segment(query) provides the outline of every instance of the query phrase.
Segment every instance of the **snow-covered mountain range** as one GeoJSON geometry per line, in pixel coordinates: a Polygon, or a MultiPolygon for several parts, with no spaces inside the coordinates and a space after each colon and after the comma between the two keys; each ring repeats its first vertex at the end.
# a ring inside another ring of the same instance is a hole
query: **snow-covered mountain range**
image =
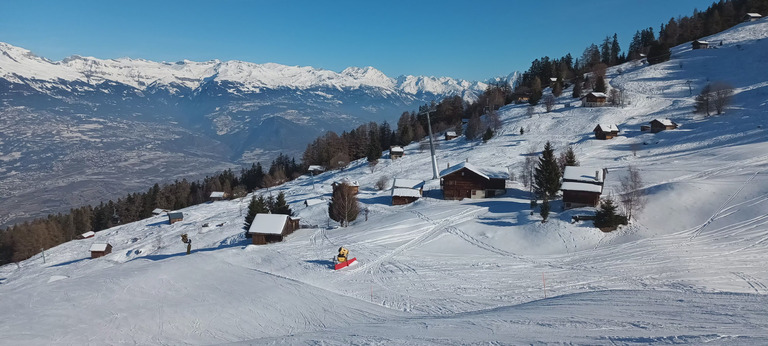
{"type": "Polygon", "coordinates": [[[573,344],[582,345],[713,344],[768,345],[768,159],[768,71],[765,67],[768,48],[768,20],[743,24],[703,39],[724,44],[710,49],[692,50],[689,42],[673,48],[670,61],[650,66],[637,60],[607,69],[609,87],[623,90],[624,107],[582,107],[566,89],[550,113],[538,105],[531,116],[526,105],[507,105],[499,110],[503,128],[487,142],[439,139],[436,155],[440,168],[467,161],[476,166],[520,174],[527,156],[537,155],[549,141],[558,154],[571,145],[582,168],[608,169],[602,196],[616,195],[631,165],[640,175],[645,208],[636,210],[629,225],[605,234],[589,221],[573,221],[574,216],[595,214],[595,207],[564,210],[561,198],[553,198],[547,222],[530,205],[529,189],[510,177],[503,195],[485,199],[443,200],[440,179],[431,179],[430,154],[416,143],[405,147],[406,155],[394,161],[384,157],[374,170],[361,158],[344,169],[301,178],[255,194],[269,195],[283,192],[303,227],[278,243],[256,246],[244,237],[242,228],[249,198],[201,204],[181,210],[185,220],[170,225],[164,214],[98,232],[95,237],[67,242],[19,263],[0,266],[0,344],[17,345],[63,344],[375,344],[398,345],[495,344],[573,344]],[[333,183],[344,177],[359,182],[358,200],[368,212],[343,229],[327,218],[333,183]],[[734,95],[724,114],[709,116],[693,113],[695,96],[709,83],[717,80],[733,85],[734,95]],[[383,177],[391,186],[392,178],[426,180],[423,197],[411,204],[392,206],[391,191],[374,187],[383,177]],[[331,259],[343,245],[358,263],[334,272],[331,259]],[[610,140],[597,140],[592,132],[597,124],[616,124],[620,135],[610,140]],[[679,128],[655,133],[640,129],[656,118],[674,120],[679,128]],[[91,245],[111,243],[113,253],[91,260],[91,245]],[[190,256],[180,238],[183,234],[194,240],[190,256]]]}
{"type": "MultiPolygon", "coordinates": [[[[455,94],[470,102],[487,86],[481,82],[472,82],[445,77],[405,76],[391,78],[372,67],[351,67],[338,72],[310,67],[288,66],[273,63],[257,64],[240,61],[182,61],[173,63],[124,58],[108,60],[76,56],[53,62],[28,50],[5,43],[0,44],[0,132],[14,141],[0,140],[0,158],[5,165],[0,170],[0,194],[7,197],[0,202],[0,226],[36,212],[38,216],[80,204],[118,197],[159,182],[180,177],[196,177],[228,167],[259,161],[267,165],[280,152],[297,157],[310,141],[329,130],[340,132],[370,121],[394,123],[402,112],[415,110],[420,105],[455,94]]],[[[518,74],[514,73],[506,78],[514,83],[518,74]]]]}

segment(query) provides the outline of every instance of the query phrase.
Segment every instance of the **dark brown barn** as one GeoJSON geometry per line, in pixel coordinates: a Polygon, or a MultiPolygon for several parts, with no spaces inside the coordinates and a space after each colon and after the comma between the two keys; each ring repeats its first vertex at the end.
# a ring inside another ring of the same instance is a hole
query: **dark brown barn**
{"type": "Polygon", "coordinates": [[[461,200],[465,198],[483,198],[496,196],[506,193],[506,189],[505,184],[507,173],[499,171],[493,172],[486,169],[481,170],[466,162],[450,167],[440,173],[440,184],[443,191],[444,199],[451,200],[461,200]]]}
{"type": "Polygon", "coordinates": [[[746,22],[750,22],[758,20],[763,16],[758,13],[748,13],[743,17],[743,21],[746,22]]]}
{"type": "Polygon", "coordinates": [[[692,49],[696,50],[697,49],[707,49],[709,46],[709,42],[701,40],[696,40],[692,42],[692,49]]]}
{"type": "Polygon", "coordinates": [[[596,207],[599,203],[601,194],[603,190],[604,180],[608,170],[574,166],[566,166],[563,175],[563,180],[561,190],[563,193],[563,207],[566,209],[581,207],[596,207]]]}
{"type": "Polygon", "coordinates": [[[445,133],[445,139],[446,141],[454,139],[458,137],[455,131],[449,131],[445,133]]]}
{"type": "Polygon", "coordinates": [[[93,259],[101,257],[111,253],[112,247],[110,244],[106,243],[95,243],[90,247],[91,257],[93,259]]]}
{"type": "Polygon", "coordinates": [[[95,236],[95,232],[91,231],[83,233],[80,235],[80,239],[84,239],[91,238],[95,236]]]}
{"type": "Polygon", "coordinates": [[[168,215],[170,224],[174,224],[176,222],[183,221],[183,213],[181,212],[169,212],[168,215]]]}
{"type": "Polygon", "coordinates": [[[614,124],[598,124],[593,131],[596,138],[602,140],[611,139],[618,136],[619,131],[618,127],[614,124]]]}
{"type": "Polygon", "coordinates": [[[652,133],[656,133],[661,131],[675,129],[679,126],[677,124],[669,119],[655,119],[650,122],[650,129],[652,133]]]}
{"type": "Polygon", "coordinates": [[[291,216],[290,215],[289,220],[293,229],[296,230],[300,228],[300,222],[301,218],[299,217],[295,217],[291,216]]]}
{"type": "Polygon", "coordinates": [[[256,214],[248,231],[251,236],[253,245],[262,245],[275,242],[281,242],[284,238],[295,230],[291,221],[289,215],[277,214],[256,214]]]}
{"type": "Polygon", "coordinates": [[[225,199],[228,198],[228,194],[222,191],[214,191],[210,193],[209,200],[212,201],[220,201],[225,199]]]}
{"type": "Polygon", "coordinates": [[[607,94],[600,92],[591,92],[582,98],[584,108],[585,107],[598,107],[603,106],[607,104],[607,94]]]}
{"type": "Polygon", "coordinates": [[[420,180],[404,179],[395,179],[393,183],[392,192],[392,205],[402,205],[411,203],[422,197],[424,181],[420,180]]]}

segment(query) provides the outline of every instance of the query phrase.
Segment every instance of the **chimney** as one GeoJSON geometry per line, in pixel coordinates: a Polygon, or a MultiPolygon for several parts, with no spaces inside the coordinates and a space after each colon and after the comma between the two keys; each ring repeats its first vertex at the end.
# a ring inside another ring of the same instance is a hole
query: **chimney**
{"type": "Polygon", "coordinates": [[[595,172],[595,177],[596,181],[598,181],[599,183],[600,179],[600,172],[601,171],[597,170],[595,172]]]}

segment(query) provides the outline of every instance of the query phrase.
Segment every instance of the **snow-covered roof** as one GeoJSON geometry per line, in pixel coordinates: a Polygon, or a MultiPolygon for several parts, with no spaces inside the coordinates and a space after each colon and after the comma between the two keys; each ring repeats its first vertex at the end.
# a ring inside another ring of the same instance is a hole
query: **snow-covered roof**
{"type": "Polygon", "coordinates": [[[591,95],[595,97],[606,97],[607,99],[607,95],[605,93],[601,92],[590,92],[589,95],[591,95]]]}
{"type": "Polygon", "coordinates": [[[417,197],[417,198],[421,197],[421,193],[418,189],[406,188],[393,188],[392,191],[392,196],[405,197],[417,197]]]}
{"type": "Polygon", "coordinates": [[[425,182],[423,180],[409,179],[405,179],[395,178],[393,184],[393,188],[400,188],[419,189],[423,186],[425,182]]]}
{"type": "Polygon", "coordinates": [[[279,214],[257,214],[254,218],[248,231],[248,233],[271,234],[282,234],[283,229],[289,215],[279,214]]]}
{"type": "Polygon", "coordinates": [[[308,207],[309,206],[310,206],[318,204],[325,203],[325,201],[321,199],[317,198],[311,198],[306,200],[305,201],[308,207]]]}
{"type": "Polygon", "coordinates": [[[757,13],[748,13],[745,15],[751,18],[761,18],[762,16],[761,14],[757,13]]]}
{"type": "Polygon", "coordinates": [[[169,212],[168,215],[169,218],[172,219],[183,219],[183,213],[181,212],[169,212]]]}
{"type": "Polygon", "coordinates": [[[566,180],[579,181],[589,183],[604,183],[604,178],[603,169],[590,167],[570,166],[566,166],[564,171],[563,178],[564,182],[566,180]]]}
{"type": "Polygon", "coordinates": [[[694,43],[698,42],[700,44],[709,44],[709,42],[708,41],[700,40],[695,40],[694,43]]]}
{"type": "Polygon", "coordinates": [[[661,123],[662,125],[667,126],[674,126],[675,124],[674,122],[669,119],[654,119],[654,121],[657,121],[661,123]]]}
{"type": "Polygon", "coordinates": [[[452,131],[447,131],[446,134],[447,136],[451,136],[455,137],[457,136],[456,132],[452,131]]]}
{"type": "Polygon", "coordinates": [[[602,193],[603,185],[597,185],[588,183],[574,182],[563,182],[561,188],[562,191],[580,191],[587,192],[602,193]]]}
{"type": "Polygon", "coordinates": [[[617,125],[613,124],[598,124],[597,126],[601,131],[606,132],[619,132],[617,125]]]}
{"type": "Polygon", "coordinates": [[[551,77],[550,80],[552,82],[556,82],[557,80],[557,78],[553,77],[551,77]]]}
{"type": "Polygon", "coordinates": [[[465,168],[477,174],[486,179],[494,178],[498,178],[505,179],[509,176],[509,174],[506,168],[502,170],[502,169],[486,167],[479,168],[467,162],[463,162],[456,165],[450,167],[440,172],[440,178],[453,173],[465,168]]]}
{"type": "Polygon", "coordinates": [[[224,196],[224,192],[220,191],[214,191],[210,193],[210,198],[223,198],[224,196]]]}
{"type": "Polygon", "coordinates": [[[311,165],[308,167],[308,171],[325,171],[324,167],[319,165],[311,165]]]}
{"type": "Polygon", "coordinates": [[[404,149],[402,147],[398,146],[393,146],[392,148],[391,146],[390,152],[404,152],[404,149]]]}
{"type": "Polygon", "coordinates": [[[349,177],[345,177],[337,181],[336,180],[333,184],[333,185],[337,185],[346,184],[350,186],[354,186],[359,187],[359,183],[348,178],[349,177]]]}
{"type": "Polygon", "coordinates": [[[91,251],[95,251],[99,252],[106,251],[107,248],[109,244],[105,243],[95,243],[91,245],[90,250],[91,251]]]}
{"type": "Polygon", "coordinates": [[[168,211],[163,209],[157,208],[152,211],[153,214],[161,214],[166,212],[168,211]]]}
{"type": "Polygon", "coordinates": [[[86,238],[93,237],[95,234],[95,232],[91,231],[87,232],[83,233],[82,232],[81,237],[86,238]]]}

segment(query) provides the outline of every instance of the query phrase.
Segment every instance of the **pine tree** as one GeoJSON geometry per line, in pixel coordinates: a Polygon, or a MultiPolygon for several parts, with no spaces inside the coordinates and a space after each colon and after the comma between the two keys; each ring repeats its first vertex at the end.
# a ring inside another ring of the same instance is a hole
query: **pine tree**
{"type": "Polygon", "coordinates": [[[628,224],[626,216],[620,215],[616,213],[617,206],[616,206],[611,198],[606,198],[601,201],[600,209],[595,214],[594,226],[602,229],[604,228],[613,230],[620,225],[624,225],[628,224]]]}
{"type": "Polygon", "coordinates": [[[563,84],[562,77],[558,76],[557,79],[552,88],[552,94],[557,97],[561,96],[563,89],[563,84]]]}
{"type": "Polygon", "coordinates": [[[542,97],[543,93],[542,88],[541,81],[539,77],[535,77],[532,84],[531,89],[531,94],[529,97],[529,103],[532,105],[537,105],[542,97]]]}
{"type": "Polygon", "coordinates": [[[573,91],[572,96],[574,98],[581,98],[582,90],[582,81],[579,79],[577,79],[574,83],[573,91]]]}
{"type": "Polygon", "coordinates": [[[282,191],[278,193],[275,203],[274,210],[272,210],[273,215],[274,214],[278,214],[291,215],[292,213],[290,207],[286,202],[284,193],[282,191]]]}
{"type": "Polygon", "coordinates": [[[547,221],[547,219],[549,215],[551,207],[550,206],[549,200],[545,198],[540,208],[540,216],[543,218],[542,223],[547,221]]]}
{"type": "Polygon", "coordinates": [[[560,157],[558,159],[558,166],[563,174],[566,166],[579,166],[579,163],[574,152],[572,147],[569,146],[566,151],[561,153],[560,157]]]}
{"type": "Polygon", "coordinates": [[[618,42],[617,35],[618,34],[614,33],[612,41],[610,51],[610,60],[609,65],[612,66],[624,62],[620,60],[619,52],[621,51],[620,46],[618,42]]]}
{"type": "Polygon", "coordinates": [[[534,184],[536,192],[546,199],[550,199],[556,195],[560,188],[560,178],[561,176],[559,167],[554,156],[554,151],[549,141],[548,141],[545,146],[534,173],[534,184]]]}
{"type": "Polygon", "coordinates": [[[329,216],[331,219],[340,223],[342,227],[348,226],[350,221],[354,221],[359,213],[359,208],[358,201],[353,188],[347,184],[343,183],[334,189],[331,202],[329,204],[329,216]]]}
{"type": "Polygon", "coordinates": [[[648,54],[647,60],[650,65],[655,64],[663,62],[669,60],[671,56],[671,52],[669,47],[665,44],[661,43],[657,41],[652,41],[648,54]]]}
{"type": "Polygon", "coordinates": [[[246,230],[246,235],[256,215],[260,213],[268,213],[269,211],[267,207],[263,196],[253,196],[249,204],[248,208],[248,212],[246,216],[243,229],[246,230]]]}
{"type": "Polygon", "coordinates": [[[603,76],[598,76],[595,83],[594,91],[597,92],[606,92],[607,88],[605,80],[603,76]]]}
{"type": "Polygon", "coordinates": [[[494,133],[492,129],[491,128],[487,128],[485,133],[484,133],[482,138],[483,142],[486,142],[493,137],[494,133]]]}

